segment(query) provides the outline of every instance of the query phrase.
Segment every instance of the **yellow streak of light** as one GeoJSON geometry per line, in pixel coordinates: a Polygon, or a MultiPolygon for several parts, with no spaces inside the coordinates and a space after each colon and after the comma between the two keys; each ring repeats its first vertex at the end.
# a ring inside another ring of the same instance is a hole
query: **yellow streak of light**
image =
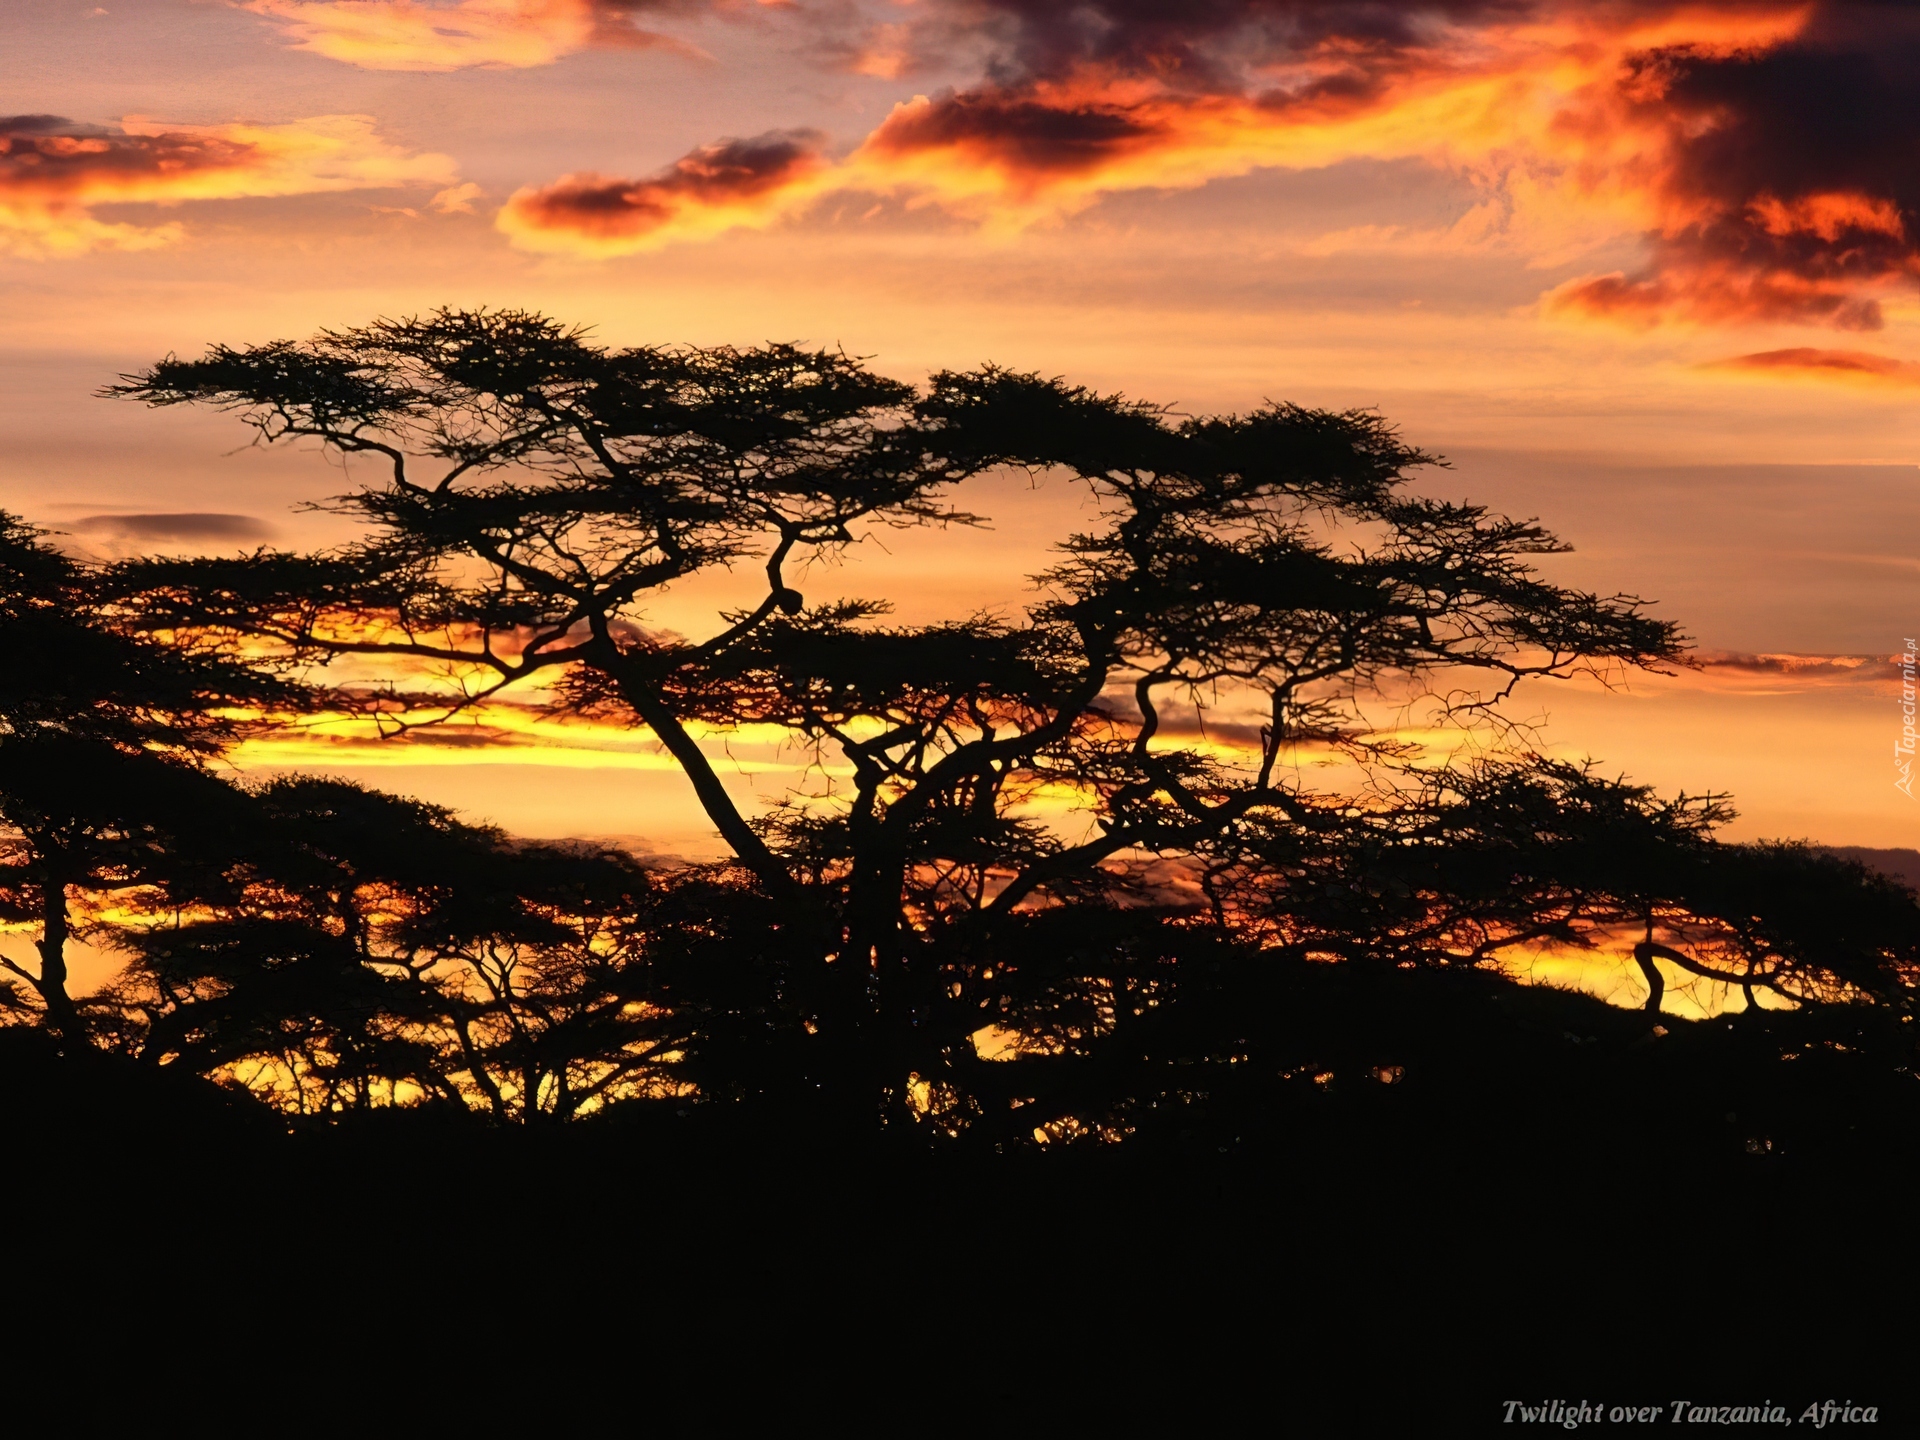
{"type": "MultiPolygon", "coordinates": [[[[1532,945],[1499,953],[1489,967],[1520,983],[1574,990],[1623,1009],[1643,1009],[1648,992],[1628,944],[1617,947],[1605,943],[1589,949],[1561,944],[1532,945]]],[[[1746,1002],[1737,984],[1707,980],[1656,960],[1666,980],[1661,1015],[1694,1020],[1743,1011],[1746,1002]]],[[[1762,1008],[1781,1008],[1786,1004],[1763,992],[1756,992],[1762,1008]]]]}
{"type": "MultiPolygon", "coordinates": [[[[329,716],[250,738],[234,748],[231,759],[244,768],[317,766],[350,759],[354,765],[504,764],[673,771],[681,768],[648,730],[576,720],[557,720],[511,704],[477,707],[465,718],[396,735],[384,735],[376,719],[329,716]]],[[[812,770],[832,775],[851,775],[851,767],[815,763],[796,753],[791,734],[779,725],[746,725],[728,728],[689,722],[687,728],[720,765],[748,773],[812,770]]]]}

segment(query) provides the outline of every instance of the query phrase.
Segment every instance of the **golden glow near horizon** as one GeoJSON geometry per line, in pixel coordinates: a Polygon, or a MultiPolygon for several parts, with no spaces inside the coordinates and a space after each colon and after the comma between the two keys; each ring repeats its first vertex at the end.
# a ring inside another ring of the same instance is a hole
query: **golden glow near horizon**
{"type": "MultiPolygon", "coordinates": [[[[1920,627],[1920,232],[1900,199],[1909,143],[1899,105],[1833,105],[1822,85],[1905,87],[1910,43],[1836,3],[1409,5],[1378,25],[1341,6],[1093,7],[1109,23],[1075,28],[1038,0],[622,3],[600,0],[155,0],[119,9],[33,0],[9,16],[15,117],[0,120],[0,379],[0,501],[93,555],[342,542],[342,521],[300,506],[353,487],[360,472],[306,451],[258,451],[228,418],[109,404],[91,393],[121,371],[214,342],[251,343],[450,304],[522,305],[595,326],[606,343],[835,343],[904,379],[991,359],[1205,413],[1277,400],[1379,409],[1453,464],[1414,485],[1540,519],[1577,547],[1542,564],[1560,582],[1654,598],[1697,639],[1705,666],[1673,676],[1521,687],[1510,708],[1543,749],[1674,791],[1731,791],[1741,813],[1730,834],[1895,848],[1920,844],[1920,811],[1893,786],[1895,654],[1920,627]]],[[[650,736],[503,703],[439,732],[383,741],[366,722],[326,721],[247,743],[234,758],[246,772],[311,768],[368,779],[534,835],[615,836],[668,853],[713,854],[711,828],[650,736]]],[[[1085,521],[1085,496],[1021,476],[993,476],[959,497],[993,520],[990,530],[885,532],[795,578],[810,599],[883,594],[906,624],[1023,607],[1051,544],[1085,521]]],[[[725,781],[749,808],[834,779],[774,733],[705,734],[725,781]]],[[[754,577],[674,586],[648,622],[698,636],[754,577]]],[[[1371,721],[1440,752],[1457,742],[1385,707],[1371,721]]],[[[1592,962],[1551,955],[1528,961],[1543,979],[1592,962]]]]}

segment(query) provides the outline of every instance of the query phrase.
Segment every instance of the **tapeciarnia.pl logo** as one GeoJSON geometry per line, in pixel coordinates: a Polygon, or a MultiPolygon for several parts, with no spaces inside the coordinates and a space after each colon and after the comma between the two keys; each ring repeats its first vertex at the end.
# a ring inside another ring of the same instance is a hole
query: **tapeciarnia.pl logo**
{"type": "Polygon", "coordinates": [[[1909,636],[1905,641],[1905,651],[1899,658],[1902,682],[1900,707],[1901,713],[1901,730],[1894,749],[1897,778],[1894,785],[1910,799],[1914,798],[1913,785],[1913,770],[1916,736],[1916,640],[1909,636]]]}

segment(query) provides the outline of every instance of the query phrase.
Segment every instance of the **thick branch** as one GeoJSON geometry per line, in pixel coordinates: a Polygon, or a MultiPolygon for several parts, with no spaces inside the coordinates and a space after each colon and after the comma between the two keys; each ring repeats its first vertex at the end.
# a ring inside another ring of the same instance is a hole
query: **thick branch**
{"type": "Polygon", "coordinates": [[[733,851],[777,898],[792,899],[796,885],[785,867],[747,823],[721,782],[707,757],[660,696],[619,654],[603,618],[592,621],[603,670],[614,679],[622,698],[662,742],[688,776],[703,807],[733,851]]]}

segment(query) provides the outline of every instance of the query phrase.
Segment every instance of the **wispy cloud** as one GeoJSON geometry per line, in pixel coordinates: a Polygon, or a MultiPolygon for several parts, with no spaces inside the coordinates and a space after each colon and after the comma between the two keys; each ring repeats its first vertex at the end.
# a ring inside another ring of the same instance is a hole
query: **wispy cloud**
{"type": "Polygon", "coordinates": [[[1875,386],[1909,388],[1920,386],[1920,364],[1888,356],[1863,351],[1792,347],[1729,357],[1701,365],[1702,369],[1875,386]]]}
{"type": "Polygon", "coordinates": [[[683,41],[639,26],[635,17],[651,12],[699,8],[668,0],[445,0],[243,0],[243,8],[281,23],[295,48],[366,69],[441,72],[472,68],[526,68],[551,64],[571,53],[591,47],[662,48],[696,56],[703,52],[683,41]]]}
{"type": "MultiPolygon", "coordinates": [[[[1753,653],[1708,650],[1695,653],[1699,669],[1693,673],[1710,686],[1761,687],[1771,692],[1842,688],[1855,689],[1881,689],[1899,684],[1899,658],[1893,655],[1753,653]]],[[[1688,675],[1683,671],[1674,683],[1688,684],[1688,675]]]]}
{"type": "Polygon", "coordinates": [[[70,528],[80,534],[136,541],[171,541],[241,543],[266,540],[272,536],[272,528],[258,518],[241,514],[213,512],[172,512],[95,515],[73,522],[70,528]]]}

